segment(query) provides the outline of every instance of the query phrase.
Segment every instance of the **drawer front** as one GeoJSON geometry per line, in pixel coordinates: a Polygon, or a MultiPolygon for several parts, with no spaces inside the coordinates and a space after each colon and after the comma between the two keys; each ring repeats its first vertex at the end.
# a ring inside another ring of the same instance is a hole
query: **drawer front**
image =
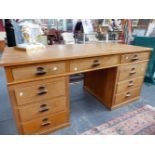
{"type": "Polygon", "coordinates": [[[29,66],[23,67],[13,68],[12,71],[13,76],[14,80],[22,80],[31,79],[39,77],[43,77],[46,76],[58,74],[65,73],[66,71],[65,63],[64,62],[60,63],[62,62],[58,63],[51,63],[36,65],[29,66]]]}
{"type": "Polygon", "coordinates": [[[47,80],[41,80],[33,82],[26,83],[20,84],[17,86],[16,84],[15,88],[14,88],[17,101],[18,106],[19,105],[23,105],[23,104],[36,102],[51,98],[62,96],[64,96],[66,92],[66,82],[65,77],[61,77],[63,78],[58,78],[47,80]]]}
{"type": "Polygon", "coordinates": [[[27,122],[21,124],[24,132],[24,134],[33,134],[44,131],[45,130],[51,129],[54,128],[59,127],[59,126],[69,122],[69,113],[67,112],[63,112],[58,114],[52,115],[51,115],[43,117],[38,118],[31,121],[27,122]]]}
{"type": "Polygon", "coordinates": [[[140,76],[144,76],[147,65],[147,62],[143,62],[145,63],[137,63],[129,65],[120,66],[119,69],[119,81],[126,80],[140,76]]]}
{"type": "Polygon", "coordinates": [[[28,121],[28,120],[36,118],[42,116],[52,114],[58,112],[65,111],[69,110],[67,108],[67,101],[65,97],[61,97],[54,99],[46,100],[36,103],[29,105],[23,106],[19,108],[18,108],[21,120],[22,121],[28,121]]]}
{"type": "Polygon", "coordinates": [[[150,52],[142,52],[144,53],[139,53],[129,54],[125,54],[121,56],[121,63],[138,62],[136,61],[139,61],[148,60],[150,55],[150,52]]]}
{"type": "Polygon", "coordinates": [[[117,94],[115,100],[115,105],[122,104],[120,103],[126,102],[134,98],[139,96],[140,94],[140,87],[138,88],[127,91],[123,93],[117,94]]]}
{"type": "Polygon", "coordinates": [[[117,86],[116,93],[120,93],[126,91],[127,91],[134,88],[139,87],[142,85],[143,81],[143,77],[141,77],[139,78],[133,79],[125,81],[122,81],[117,84],[117,86]]]}
{"type": "Polygon", "coordinates": [[[72,60],[70,63],[70,70],[71,72],[75,72],[87,70],[98,68],[99,68],[116,65],[120,63],[120,56],[116,55],[117,56],[106,56],[102,57],[88,58],[82,59],[72,60]]]}

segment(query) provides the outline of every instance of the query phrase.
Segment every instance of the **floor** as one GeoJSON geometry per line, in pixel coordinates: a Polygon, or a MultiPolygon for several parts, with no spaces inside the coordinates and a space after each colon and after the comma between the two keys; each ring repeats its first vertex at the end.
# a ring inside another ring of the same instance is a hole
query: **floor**
{"type": "MultiPolygon", "coordinates": [[[[122,115],[139,107],[146,104],[149,104],[155,107],[155,86],[148,84],[144,83],[141,94],[141,99],[133,103],[112,111],[107,110],[97,99],[85,91],[84,92],[82,82],[79,83],[73,84],[70,85],[70,94],[71,98],[70,99],[71,103],[70,107],[71,123],[70,127],[60,130],[51,134],[60,135],[77,135],[83,133],[83,132],[92,128],[108,121],[118,116],[122,115]]],[[[16,128],[15,122],[13,116],[6,86],[6,82],[3,68],[0,68],[0,135],[14,135],[18,134],[16,128]]]]}

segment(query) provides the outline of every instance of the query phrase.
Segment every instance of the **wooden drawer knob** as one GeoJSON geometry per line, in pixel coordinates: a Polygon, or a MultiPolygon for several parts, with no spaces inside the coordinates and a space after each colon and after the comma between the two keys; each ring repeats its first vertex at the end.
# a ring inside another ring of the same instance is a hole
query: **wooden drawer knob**
{"type": "Polygon", "coordinates": [[[20,92],[19,95],[21,97],[25,94],[22,92],[20,92]]]}
{"type": "Polygon", "coordinates": [[[74,71],[77,71],[79,69],[76,67],[74,67],[74,71]]]}
{"type": "Polygon", "coordinates": [[[55,71],[58,70],[58,67],[53,67],[54,72],[55,71]]]}
{"type": "Polygon", "coordinates": [[[127,56],[124,58],[127,60],[130,58],[127,56]]]}

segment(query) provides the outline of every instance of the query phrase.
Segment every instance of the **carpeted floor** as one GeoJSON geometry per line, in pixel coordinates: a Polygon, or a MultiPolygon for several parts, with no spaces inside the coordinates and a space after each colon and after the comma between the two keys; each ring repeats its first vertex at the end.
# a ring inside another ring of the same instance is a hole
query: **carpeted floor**
{"type": "MultiPolygon", "coordinates": [[[[70,96],[71,106],[70,104],[71,117],[70,122],[71,120],[71,126],[67,128],[63,129],[51,134],[60,135],[77,135],[82,133],[90,129],[100,125],[114,118],[122,115],[144,105],[149,104],[155,107],[155,96],[154,94],[155,90],[155,86],[146,84],[143,85],[143,88],[141,94],[142,98],[132,104],[127,105],[115,110],[111,111],[107,110],[97,99],[88,93],[84,91],[82,87],[82,83],[78,83],[80,84],[72,84],[70,87],[70,96]]],[[[15,123],[12,112],[8,95],[8,92],[6,86],[6,82],[3,68],[0,68],[0,135],[13,135],[18,134],[17,132],[15,123]]]]}
{"type": "Polygon", "coordinates": [[[83,133],[82,135],[155,135],[155,107],[153,107],[149,105],[145,105],[135,110],[123,115],[119,117],[117,117],[107,122],[89,130],[83,133]]]}

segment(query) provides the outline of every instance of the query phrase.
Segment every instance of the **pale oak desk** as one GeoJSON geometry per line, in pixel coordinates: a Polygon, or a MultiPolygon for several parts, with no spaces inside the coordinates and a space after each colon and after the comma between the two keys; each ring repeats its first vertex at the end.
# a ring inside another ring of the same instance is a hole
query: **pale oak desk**
{"type": "Polygon", "coordinates": [[[43,134],[57,130],[61,128],[69,126],[70,122],[69,101],[69,75],[80,73],[84,73],[84,88],[99,99],[107,108],[114,109],[140,98],[140,92],[151,49],[147,48],[133,46],[120,44],[88,44],[86,45],[60,45],[48,46],[45,50],[26,52],[16,50],[13,48],[6,48],[1,60],[0,65],[5,67],[6,74],[9,92],[18,130],[20,134],[43,134]]]}

